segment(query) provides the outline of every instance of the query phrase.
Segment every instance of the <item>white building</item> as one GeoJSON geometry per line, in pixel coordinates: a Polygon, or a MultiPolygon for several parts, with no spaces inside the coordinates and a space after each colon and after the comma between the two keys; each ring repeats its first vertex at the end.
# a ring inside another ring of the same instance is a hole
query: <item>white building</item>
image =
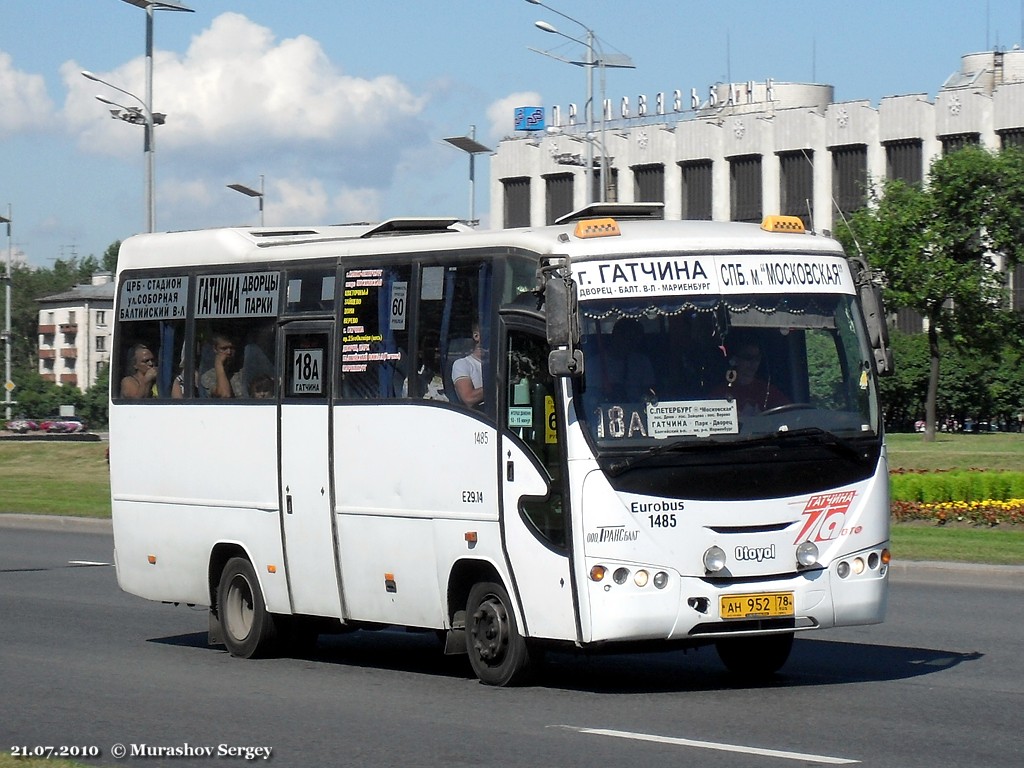
{"type": "Polygon", "coordinates": [[[77,286],[69,291],[37,299],[40,305],[38,325],[39,343],[39,372],[46,380],[62,385],[75,386],[83,390],[90,388],[102,372],[109,368],[112,348],[114,290],[113,276],[108,272],[94,274],[91,284],[77,286]]]}
{"type": "MultiPolygon", "coordinates": [[[[586,156],[593,155],[592,200],[601,200],[601,158],[607,158],[608,178],[603,200],[625,202],[663,202],[665,218],[757,221],[770,212],[797,215],[814,230],[835,230],[845,215],[865,205],[873,185],[891,177],[920,183],[934,158],[968,143],[994,149],[1024,144],[1024,50],[1010,50],[963,55],[960,69],[945,81],[933,101],[925,93],[886,97],[876,106],[867,100],[833,102],[834,86],[763,81],[713,85],[702,97],[693,89],[605,101],[602,122],[599,108],[592,140],[587,148],[587,127],[575,105],[547,109],[545,132],[520,132],[501,140],[491,164],[491,209],[494,226],[533,226],[545,224],[587,203],[586,156]]],[[[1024,275],[1019,268],[1013,278],[1013,306],[1024,307],[1024,275]]]]}

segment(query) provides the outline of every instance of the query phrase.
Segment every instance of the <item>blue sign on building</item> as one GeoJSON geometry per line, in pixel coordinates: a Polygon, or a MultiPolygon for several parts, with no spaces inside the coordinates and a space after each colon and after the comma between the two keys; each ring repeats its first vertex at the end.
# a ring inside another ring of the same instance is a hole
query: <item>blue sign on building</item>
{"type": "Polygon", "coordinates": [[[543,131],[545,128],[545,116],[543,107],[533,106],[515,107],[515,130],[530,131],[543,131]]]}

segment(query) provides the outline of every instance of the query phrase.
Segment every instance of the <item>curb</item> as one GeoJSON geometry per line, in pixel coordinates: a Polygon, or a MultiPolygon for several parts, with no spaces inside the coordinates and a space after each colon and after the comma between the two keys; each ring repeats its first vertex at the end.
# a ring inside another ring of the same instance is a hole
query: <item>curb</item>
{"type": "Polygon", "coordinates": [[[112,521],[108,518],[82,518],[70,516],[42,515],[0,513],[0,528],[12,528],[34,530],[59,531],[91,533],[112,534],[112,521]]]}

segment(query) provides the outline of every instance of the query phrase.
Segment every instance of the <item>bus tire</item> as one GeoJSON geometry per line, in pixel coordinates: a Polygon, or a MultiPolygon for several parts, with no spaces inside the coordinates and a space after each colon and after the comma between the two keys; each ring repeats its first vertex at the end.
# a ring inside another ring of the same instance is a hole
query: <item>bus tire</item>
{"type": "Polygon", "coordinates": [[[507,591],[499,584],[491,582],[479,582],[472,587],[467,600],[466,629],[467,649],[473,672],[482,683],[497,686],[506,686],[522,680],[529,666],[529,652],[526,641],[519,630],[507,591]]]}
{"type": "Polygon", "coordinates": [[[715,644],[718,655],[729,671],[735,674],[751,678],[764,678],[769,677],[779,670],[788,659],[792,648],[794,632],[779,634],[718,639],[715,644]]]}
{"type": "Polygon", "coordinates": [[[277,639],[277,629],[274,617],[268,612],[255,571],[247,559],[235,556],[227,562],[221,574],[218,589],[218,612],[224,644],[231,655],[243,658],[252,658],[265,655],[272,651],[277,639]]]}

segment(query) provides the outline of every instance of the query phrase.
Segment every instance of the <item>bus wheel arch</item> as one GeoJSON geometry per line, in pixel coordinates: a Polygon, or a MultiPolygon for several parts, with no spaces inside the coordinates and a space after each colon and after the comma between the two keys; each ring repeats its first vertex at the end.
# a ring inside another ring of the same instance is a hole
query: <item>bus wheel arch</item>
{"type": "Polygon", "coordinates": [[[232,657],[251,658],[267,655],[276,648],[278,632],[275,616],[268,611],[256,572],[247,556],[233,552],[220,569],[215,569],[211,560],[211,575],[217,573],[216,599],[214,605],[220,637],[232,657]]]}

